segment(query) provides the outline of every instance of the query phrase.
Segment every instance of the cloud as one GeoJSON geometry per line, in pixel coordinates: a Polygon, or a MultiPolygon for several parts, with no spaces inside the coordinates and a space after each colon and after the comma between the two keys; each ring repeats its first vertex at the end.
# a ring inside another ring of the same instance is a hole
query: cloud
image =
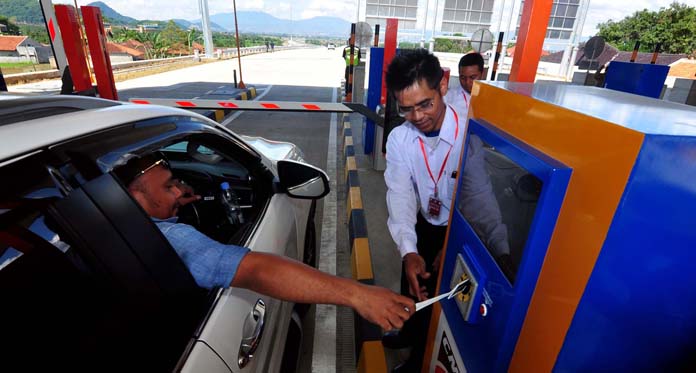
{"type": "Polygon", "coordinates": [[[339,17],[354,22],[357,16],[356,9],[356,3],[353,1],[331,1],[313,0],[308,2],[304,2],[306,5],[301,14],[301,18],[304,19],[320,16],[328,16],[339,17]]]}
{"type": "MultiPolygon", "coordinates": [[[[320,16],[332,16],[339,17],[351,22],[355,22],[357,2],[365,0],[236,0],[237,11],[262,11],[282,19],[305,19],[320,16]]],[[[177,18],[192,20],[200,18],[198,0],[101,0],[115,10],[123,15],[139,19],[146,19],[163,20],[177,18]]],[[[598,23],[606,22],[610,19],[617,21],[643,9],[647,9],[655,11],[662,7],[667,7],[675,0],[589,0],[590,4],[585,25],[583,29],[583,35],[594,35],[597,31],[596,27],[598,23]]],[[[233,9],[231,0],[208,0],[210,14],[225,13],[230,13],[233,9]]],[[[696,6],[696,0],[677,0],[691,6],[696,6]]],[[[54,3],[62,3],[73,4],[73,0],[54,0],[54,3]]],[[[85,5],[96,0],[78,0],[78,5],[85,5]]]]}

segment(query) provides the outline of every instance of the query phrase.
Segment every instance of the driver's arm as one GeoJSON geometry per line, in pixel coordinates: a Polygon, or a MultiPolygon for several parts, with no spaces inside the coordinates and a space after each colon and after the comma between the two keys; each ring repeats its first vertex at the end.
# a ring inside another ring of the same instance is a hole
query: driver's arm
{"type": "Polygon", "coordinates": [[[348,306],[354,309],[363,317],[387,330],[402,327],[404,321],[410,317],[415,310],[415,305],[412,300],[381,287],[365,285],[353,280],[330,275],[298,262],[280,256],[253,252],[249,252],[243,258],[232,281],[231,286],[245,288],[280,299],[301,303],[313,303],[332,304],[348,306]]]}

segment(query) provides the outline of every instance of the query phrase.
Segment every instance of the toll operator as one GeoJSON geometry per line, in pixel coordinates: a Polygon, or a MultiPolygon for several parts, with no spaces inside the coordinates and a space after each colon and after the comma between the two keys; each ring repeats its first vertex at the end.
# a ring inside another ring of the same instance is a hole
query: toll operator
{"type": "Polygon", "coordinates": [[[475,80],[479,80],[483,77],[484,63],[483,55],[475,52],[463,55],[458,64],[459,80],[460,84],[448,91],[445,97],[445,102],[453,107],[458,113],[462,117],[466,118],[468,114],[468,110],[471,100],[471,92],[475,80]]]}
{"type": "MultiPolygon", "coordinates": [[[[346,66],[345,71],[345,77],[346,85],[345,83],[346,95],[349,91],[349,84],[351,60],[350,61],[351,52],[350,39],[348,39],[347,44],[344,48],[342,53],[342,57],[344,58],[346,66]]],[[[352,66],[354,68],[360,64],[361,55],[360,48],[354,46],[354,54],[352,66]]]]}
{"type": "Polygon", "coordinates": [[[174,179],[163,154],[156,152],[139,158],[132,159],[125,165],[114,170],[127,187],[130,194],[153,220],[185,264],[200,287],[206,288],[231,286],[244,288],[280,299],[300,303],[324,303],[351,307],[364,318],[387,330],[400,327],[413,314],[415,307],[412,300],[384,288],[362,284],[354,280],[328,275],[302,263],[280,256],[256,252],[240,246],[222,244],[208,237],[191,226],[177,222],[176,214],[179,206],[198,200],[200,196],[194,194],[192,188],[174,179]]]}
{"type": "MultiPolygon", "coordinates": [[[[407,120],[390,132],[387,142],[385,181],[387,188],[388,228],[402,258],[401,293],[421,302],[434,295],[443,244],[445,239],[451,202],[458,173],[459,160],[466,132],[466,118],[444,102],[448,82],[437,58],[423,48],[397,55],[388,66],[386,81],[389,92],[396,98],[399,114],[407,120]]],[[[507,236],[484,164],[481,140],[471,142],[471,148],[467,153],[467,171],[463,176],[462,187],[470,198],[466,202],[479,209],[472,209],[475,219],[482,221],[501,238],[499,252],[509,255],[507,236]],[[477,167],[469,167],[468,163],[476,163],[477,167]],[[492,209],[494,216],[487,216],[492,209]]],[[[395,368],[393,372],[419,372],[422,366],[431,308],[427,308],[415,314],[400,331],[385,334],[382,341],[385,347],[393,348],[413,347],[408,360],[395,368]]]]}

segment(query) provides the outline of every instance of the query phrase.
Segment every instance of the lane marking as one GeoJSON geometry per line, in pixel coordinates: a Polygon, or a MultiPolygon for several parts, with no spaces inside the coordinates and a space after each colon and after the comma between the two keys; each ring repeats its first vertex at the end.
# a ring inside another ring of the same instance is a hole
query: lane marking
{"type": "MultiPolygon", "coordinates": [[[[221,123],[223,126],[227,126],[244,112],[245,111],[238,111],[230,116],[221,123]]],[[[263,92],[254,99],[254,101],[258,101],[260,100],[271,91],[273,85],[268,85],[263,92]]],[[[258,94],[258,89],[257,92],[258,94]]]]}
{"type": "MultiPolygon", "coordinates": [[[[336,276],[337,192],[336,178],[337,174],[336,168],[337,154],[337,113],[331,113],[326,172],[330,178],[330,192],[324,199],[320,252],[318,257],[320,270],[336,276]]],[[[315,313],[314,343],[311,372],[316,373],[336,373],[336,305],[317,305],[315,313]]],[[[332,103],[337,101],[337,89],[333,88],[332,103]]]]}

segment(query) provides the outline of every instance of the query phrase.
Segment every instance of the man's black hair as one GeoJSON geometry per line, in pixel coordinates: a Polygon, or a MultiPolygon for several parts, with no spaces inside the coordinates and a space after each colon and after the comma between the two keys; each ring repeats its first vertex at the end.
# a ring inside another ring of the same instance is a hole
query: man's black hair
{"type": "Polygon", "coordinates": [[[481,54],[476,52],[472,52],[464,55],[460,60],[458,67],[461,68],[466,66],[470,66],[477,65],[481,73],[484,69],[484,60],[481,54]]]}
{"type": "Polygon", "coordinates": [[[430,53],[425,49],[420,48],[415,50],[405,51],[395,56],[389,65],[386,74],[386,82],[388,90],[393,93],[399,92],[424,79],[430,89],[437,89],[444,73],[437,57],[430,53]]]}

